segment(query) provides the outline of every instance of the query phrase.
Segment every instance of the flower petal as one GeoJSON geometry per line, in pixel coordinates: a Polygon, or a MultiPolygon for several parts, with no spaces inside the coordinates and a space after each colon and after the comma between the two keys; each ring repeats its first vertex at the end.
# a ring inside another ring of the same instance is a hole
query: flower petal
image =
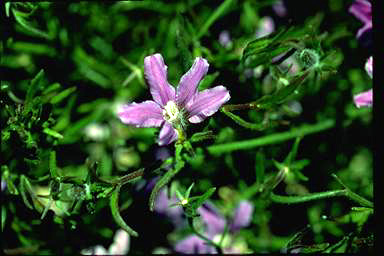
{"type": "Polygon", "coordinates": [[[196,235],[190,235],[185,238],[177,243],[174,248],[176,252],[180,253],[189,254],[202,254],[215,253],[216,251],[214,247],[207,245],[207,243],[196,235]]]}
{"type": "Polygon", "coordinates": [[[253,205],[248,201],[244,200],[240,202],[238,207],[236,208],[232,224],[231,222],[230,230],[233,232],[238,230],[249,225],[251,221],[253,212],[253,205]]]}
{"type": "Polygon", "coordinates": [[[125,105],[120,106],[118,111],[118,115],[121,121],[126,124],[134,125],[137,127],[159,127],[164,121],[161,108],[158,104],[153,101],[145,101],[141,103],[133,103],[125,105]]]}
{"type": "Polygon", "coordinates": [[[212,204],[208,203],[204,203],[202,207],[198,208],[198,211],[206,227],[206,231],[205,233],[209,236],[207,237],[213,238],[214,236],[223,232],[225,228],[225,224],[226,222],[224,218],[222,217],[218,211],[212,204]]]}
{"type": "Polygon", "coordinates": [[[356,107],[360,108],[361,107],[371,107],[373,103],[373,90],[371,89],[367,91],[356,95],[354,97],[354,102],[356,106],[356,107]]]}
{"type": "Polygon", "coordinates": [[[351,13],[357,18],[364,23],[371,22],[372,22],[372,17],[371,4],[369,1],[365,0],[357,0],[350,6],[349,11],[351,13]]]}
{"type": "Polygon", "coordinates": [[[373,57],[371,57],[373,56],[369,57],[365,65],[365,69],[368,75],[372,78],[373,76],[373,57]]]}
{"type": "Polygon", "coordinates": [[[164,124],[160,132],[158,140],[158,144],[161,146],[163,145],[167,145],[178,139],[178,135],[177,131],[173,128],[171,124],[167,122],[164,122],[164,124]]]}
{"type": "Polygon", "coordinates": [[[163,57],[158,53],[153,55],[145,57],[144,62],[144,70],[145,76],[149,84],[151,94],[155,102],[156,102],[162,106],[166,105],[169,100],[175,100],[175,91],[174,87],[169,84],[167,80],[167,67],[164,62],[163,57]]]}
{"type": "Polygon", "coordinates": [[[202,91],[201,93],[196,94],[186,107],[189,114],[189,122],[194,123],[198,123],[203,121],[207,117],[212,115],[225,103],[230,99],[230,95],[228,90],[223,86],[216,86],[216,87],[202,91]]]}
{"type": "Polygon", "coordinates": [[[192,98],[196,94],[199,83],[203,77],[204,77],[208,70],[209,65],[207,61],[203,58],[197,57],[194,62],[194,63],[188,72],[184,74],[179,83],[177,90],[176,102],[181,106],[185,106],[192,98]]]}

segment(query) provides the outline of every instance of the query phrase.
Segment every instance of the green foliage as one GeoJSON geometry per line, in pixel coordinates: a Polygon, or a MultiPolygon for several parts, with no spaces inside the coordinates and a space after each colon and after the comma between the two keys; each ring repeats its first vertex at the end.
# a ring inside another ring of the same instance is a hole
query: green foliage
{"type": "Polygon", "coordinates": [[[286,1],[287,16],[278,16],[273,6],[277,1],[226,0],[219,3],[197,0],[185,1],[141,1],[56,3],[52,2],[6,2],[3,9],[5,37],[1,45],[2,73],[0,105],[1,131],[2,231],[4,235],[3,250],[6,254],[79,254],[81,250],[94,246],[111,244],[114,232],[120,228],[132,235],[130,254],[151,254],[159,248],[172,253],[176,243],[192,233],[198,236],[222,254],[234,249],[246,253],[252,252],[323,253],[371,253],[373,246],[373,154],[370,129],[372,118],[372,108],[355,108],[352,96],[372,88],[372,80],[365,72],[364,65],[371,52],[354,37],[361,23],[348,12],[351,3],[347,1],[313,1],[308,9],[298,8],[300,4],[286,1]],[[160,128],[138,128],[124,124],[117,118],[117,107],[122,104],[150,100],[150,93],[144,72],[144,57],[161,52],[168,67],[167,81],[176,86],[196,57],[204,57],[209,63],[208,73],[199,84],[199,92],[223,84],[230,92],[231,100],[204,122],[188,125],[185,131],[180,130],[178,143],[161,148],[155,143],[160,128]],[[231,219],[240,200],[248,200],[254,207],[251,223],[233,235],[228,222],[219,241],[208,236],[197,209],[207,203],[214,204],[226,220],[231,219]],[[171,227],[168,211],[179,211],[168,207],[160,214],[155,207],[161,190],[171,185],[168,200],[179,199],[169,204],[183,209],[183,224],[171,227]],[[274,20],[274,32],[258,37],[266,16],[274,20]],[[222,42],[223,31],[228,33],[227,43],[222,42]],[[154,233],[144,230],[149,224],[154,233]]]}

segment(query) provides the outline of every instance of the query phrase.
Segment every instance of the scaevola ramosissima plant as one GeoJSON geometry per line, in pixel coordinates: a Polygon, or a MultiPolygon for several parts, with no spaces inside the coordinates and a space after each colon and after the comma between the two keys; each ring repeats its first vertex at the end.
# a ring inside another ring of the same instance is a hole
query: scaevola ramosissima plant
{"type": "Polygon", "coordinates": [[[218,86],[198,92],[198,87],[199,83],[206,74],[209,66],[208,62],[203,58],[197,57],[189,71],[183,75],[176,89],[167,82],[167,68],[161,55],[159,53],[145,57],[144,62],[144,71],[153,100],[145,101],[141,103],[132,103],[121,106],[118,111],[118,116],[123,123],[139,127],[158,127],[162,126],[158,140],[158,145],[167,145],[178,139],[182,140],[184,139],[186,127],[188,123],[199,123],[216,112],[225,103],[230,99],[229,91],[223,86],[218,86]]]}

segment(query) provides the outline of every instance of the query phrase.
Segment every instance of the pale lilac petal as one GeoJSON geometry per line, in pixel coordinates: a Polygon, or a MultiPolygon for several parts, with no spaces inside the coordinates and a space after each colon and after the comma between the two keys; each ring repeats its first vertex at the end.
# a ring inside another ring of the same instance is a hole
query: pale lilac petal
{"type": "Polygon", "coordinates": [[[126,124],[133,125],[137,127],[159,127],[164,121],[161,108],[156,102],[152,101],[145,101],[141,103],[133,103],[125,105],[120,106],[118,111],[118,115],[121,121],[126,124]]]}
{"type": "Polygon", "coordinates": [[[177,131],[173,128],[171,124],[167,122],[164,122],[164,124],[160,132],[158,140],[158,144],[161,146],[163,145],[167,145],[178,139],[178,135],[177,131]]]}
{"type": "Polygon", "coordinates": [[[350,6],[349,11],[351,13],[357,18],[361,21],[365,23],[370,22],[372,22],[372,17],[371,4],[369,1],[365,0],[357,0],[350,6]]]}
{"type": "Polygon", "coordinates": [[[251,223],[253,211],[253,205],[248,201],[245,200],[240,202],[238,207],[236,208],[232,223],[231,224],[230,229],[233,233],[234,232],[249,225],[251,223]]]}
{"type": "Polygon", "coordinates": [[[354,97],[354,102],[355,104],[358,108],[363,107],[371,107],[373,102],[373,90],[371,89],[367,91],[356,95],[354,97]]]}
{"type": "Polygon", "coordinates": [[[205,241],[200,238],[196,235],[190,235],[185,238],[177,243],[174,248],[176,252],[180,253],[189,254],[202,254],[215,253],[216,251],[214,247],[207,245],[205,241]]]}
{"type": "Polygon", "coordinates": [[[214,236],[223,232],[224,232],[226,222],[224,218],[222,217],[218,211],[213,205],[206,203],[202,206],[202,207],[198,208],[198,212],[201,216],[202,220],[205,225],[206,234],[207,234],[209,238],[213,238],[214,236]]]}
{"type": "Polygon", "coordinates": [[[358,30],[357,34],[357,38],[360,38],[363,34],[372,29],[372,22],[367,22],[363,27],[358,30]]]}
{"type": "Polygon", "coordinates": [[[155,102],[156,102],[162,106],[166,105],[169,100],[175,100],[175,91],[174,87],[169,84],[167,80],[167,67],[164,62],[163,57],[159,54],[155,54],[150,56],[145,57],[144,62],[144,70],[145,76],[149,84],[151,94],[155,102]]]}
{"type": "Polygon", "coordinates": [[[130,246],[130,238],[129,234],[125,231],[121,229],[119,229],[116,233],[114,237],[114,242],[110,247],[108,251],[110,255],[125,255],[128,253],[130,246]]]}
{"type": "Polygon", "coordinates": [[[184,74],[179,83],[177,90],[177,94],[176,99],[177,103],[181,106],[185,106],[192,98],[197,92],[198,85],[203,77],[204,77],[208,70],[209,65],[207,61],[203,58],[197,57],[194,62],[194,63],[188,72],[184,74]]]}
{"type": "Polygon", "coordinates": [[[371,57],[373,56],[369,57],[365,65],[365,69],[368,75],[372,78],[373,76],[373,57],[371,57]]]}
{"type": "Polygon", "coordinates": [[[287,11],[283,1],[281,0],[279,0],[275,2],[272,6],[272,8],[276,14],[280,17],[283,17],[287,15],[287,11]]]}
{"type": "Polygon", "coordinates": [[[194,123],[198,123],[203,121],[207,117],[212,115],[217,112],[220,107],[230,99],[230,95],[228,90],[223,86],[217,86],[211,89],[207,89],[195,95],[191,101],[187,104],[186,108],[189,114],[189,122],[194,123]]]}

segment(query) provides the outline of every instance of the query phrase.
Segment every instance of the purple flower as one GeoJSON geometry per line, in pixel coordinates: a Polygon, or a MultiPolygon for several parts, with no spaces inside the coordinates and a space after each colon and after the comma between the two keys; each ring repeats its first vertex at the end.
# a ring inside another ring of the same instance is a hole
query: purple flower
{"type": "Polygon", "coordinates": [[[233,232],[237,231],[244,227],[248,226],[251,223],[253,210],[253,206],[250,202],[246,201],[241,201],[239,205],[236,209],[235,214],[233,218],[233,220],[230,226],[230,230],[233,232]]]}
{"type": "Polygon", "coordinates": [[[371,4],[369,1],[365,0],[357,0],[350,6],[349,11],[351,13],[357,18],[364,23],[364,26],[358,31],[357,36],[359,38],[367,31],[372,29],[372,17],[371,4]]]}
{"type": "Polygon", "coordinates": [[[354,102],[356,106],[356,107],[360,108],[361,107],[371,107],[373,103],[373,91],[371,88],[370,90],[360,93],[354,96],[354,102]]]}
{"type": "Polygon", "coordinates": [[[213,115],[221,106],[230,99],[229,91],[223,86],[217,86],[213,88],[198,92],[197,88],[199,83],[208,71],[209,63],[203,58],[197,57],[189,71],[183,75],[176,89],[167,82],[167,68],[161,55],[158,53],[144,58],[144,72],[149,85],[150,92],[154,101],[149,100],[141,103],[133,103],[121,106],[118,112],[119,117],[123,123],[140,127],[158,127],[162,126],[158,140],[158,145],[166,145],[171,143],[179,138],[180,132],[183,132],[187,123],[199,123],[209,116],[213,115]]]}
{"type": "MultiPolygon", "coordinates": [[[[360,108],[361,107],[371,107],[373,103],[373,91],[371,88],[370,90],[360,93],[354,96],[354,102],[356,106],[356,107],[360,108]]],[[[368,75],[372,78],[373,76],[373,57],[371,56],[367,61],[365,65],[365,69],[368,75]]]]}
{"type": "Polygon", "coordinates": [[[183,223],[184,219],[183,218],[183,210],[181,206],[178,206],[170,207],[170,205],[178,202],[179,201],[176,195],[171,195],[171,198],[168,197],[168,189],[169,188],[165,187],[164,188],[160,190],[155,201],[154,211],[160,214],[167,216],[171,221],[174,225],[176,227],[181,227],[183,223]]]}
{"type": "Polygon", "coordinates": [[[281,0],[279,0],[275,2],[272,6],[272,8],[276,14],[280,17],[283,17],[287,15],[287,11],[283,1],[281,0]]]}
{"type": "MultiPolygon", "coordinates": [[[[225,219],[211,203],[205,203],[198,210],[205,227],[204,235],[208,238],[215,241],[220,239],[221,234],[224,232],[226,223],[225,219]]],[[[176,252],[183,253],[214,253],[216,252],[215,248],[209,245],[203,240],[196,235],[190,235],[177,243],[174,248],[176,252]]],[[[250,224],[253,212],[253,205],[247,201],[241,201],[235,210],[233,218],[230,225],[229,234],[233,234],[242,228],[246,227],[250,224]]],[[[236,248],[232,242],[228,242],[223,251],[226,253],[241,253],[242,249],[236,248]]]]}
{"type": "Polygon", "coordinates": [[[219,41],[220,45],[224,46],[225,48],[229,48],[232,44],[232,43],[229,31],[225,30],[224,29],[221,33],[220,31],[219,37],[219,41]]]}

